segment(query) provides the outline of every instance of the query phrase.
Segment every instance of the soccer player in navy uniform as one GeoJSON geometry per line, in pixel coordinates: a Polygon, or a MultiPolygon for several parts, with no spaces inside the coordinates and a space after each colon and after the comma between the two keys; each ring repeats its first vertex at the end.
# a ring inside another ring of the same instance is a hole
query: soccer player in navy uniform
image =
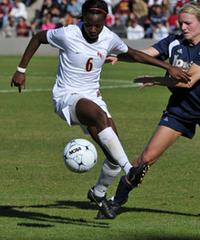
{"type": "Polygon", "coordinates": [[[164,77],[141,77],[134,80],[145,85],[161,85],[168,86],[172,94],[169,99],[167,106],[155,131],[147,145],[137,159],[133,162],[133,166],[127,175],[122,176],[118,185],[112,205],[112,209],[117,213],[121,206],[127,201],[129,192],[136,187],[141,182],[147,171],[149,166],[156,162],[161,155],[181,136],[182,136],[192,139],[195,133],[196,125],[200,125],[200,41],[200,8],[193,4],[186,4],[179,12],[179,21],[182,34],[180,35],[170,35],[152,46],[153,47],[141,50],[154,57],[158,57],[159,56],[169,60],[169,62],[175,66],[184,68],[190,76],[190,81],[187,83],[180,82],[167,75],[164,77]]]}

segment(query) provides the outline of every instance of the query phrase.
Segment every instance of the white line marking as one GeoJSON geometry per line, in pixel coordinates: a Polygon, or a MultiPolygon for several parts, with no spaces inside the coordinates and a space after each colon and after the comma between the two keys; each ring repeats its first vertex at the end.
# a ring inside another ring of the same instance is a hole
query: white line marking
{"type": "MultiPolygon", "coordinates": [[[[134,83],[130,84],[116,85],[107,86],[103,86],[99,88],[101,89],[115,89],[126,88],[130,88],[141,87],[141,85],[139,84],[134,83]]],[[[34,92],[50,92],[53,90],[50,88],[45,88],[47,89],[40,88],[36,88],[38,89],[25,89],[21,91],[25,93],[34,92]]],[[[14,89],[3,89],[1,90],[0,88],[0,93],[14,93],[18,92],[17,88],[12,88],[14,89]]]]}

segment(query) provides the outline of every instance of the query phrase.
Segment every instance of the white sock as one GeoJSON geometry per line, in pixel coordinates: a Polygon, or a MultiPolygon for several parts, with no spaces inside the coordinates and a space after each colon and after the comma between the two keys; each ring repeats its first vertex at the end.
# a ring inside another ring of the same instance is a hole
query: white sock
{"type": "Polygon", "coordinates": [[[125,172],[127,174],[132,166],[129,161],[120,142],[118,137],[111,127],[107,127],[109,128],[106,128],[97,134],[100,140],[103,145],[108,151],[113,158],[120,166],[125,172]]]}
{"type": "Polygon", "coordinates": [[[103,164],[101,170],[101,172],[98,180],[94,188],[94,194],[99,197],[104,197],[106,192],[107,192],[108,187],[111,185],[115,177],[120,173],[121,169],[122,168],[118,165],[113,164],[106,159],[103,164]]]}

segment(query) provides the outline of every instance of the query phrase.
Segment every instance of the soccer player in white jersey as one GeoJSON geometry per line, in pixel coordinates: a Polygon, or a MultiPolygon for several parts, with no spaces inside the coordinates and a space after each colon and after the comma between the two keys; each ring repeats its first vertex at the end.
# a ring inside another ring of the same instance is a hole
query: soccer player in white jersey
{"type": "Polygon", "coordinates": [[[88,198],[96,203],[105,216],[112,219],[114,216],[108,202],[104,196],[109,186],[122,168],[126,174],[132,166],[129,161],[119,140],[116,127],[113,121],[99,90],[100,73],[103,65],[108,55],[113,54],[120,56],[121,59],[128,61],[146,63],[166,69],[172,77],[188,80],[187,74],[179,68],[174,67],[169,64],[151,57],[146,54],[130,48],[114,33],[105,26],[105,22],[108,11],[107,4],[102,0],[87,0],[82,6],[82,20],[76,25],[71,25],[52,30],[44,31],[37,33],[30,41],[15,72],[11,82],[11,86],[17,86],[20,92],[25,83],[25,72],[29,62],[34,54],[41,44],[49,44],[59,49],[59,63],[56,82],[53,89],[53,100],[56,113],[70,125],[78,124],[85,127],[91,136],[99,145],[102,149],[106,158],[102,166],[100,175],[94,187],[89,190],[88,194],[88,198]]]}

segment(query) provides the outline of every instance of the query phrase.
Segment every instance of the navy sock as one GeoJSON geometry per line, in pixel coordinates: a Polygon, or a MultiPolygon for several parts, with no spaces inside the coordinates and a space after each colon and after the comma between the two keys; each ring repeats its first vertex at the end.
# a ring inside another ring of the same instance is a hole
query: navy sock
{"type": "Polygon", "coordinates": [[[133,189],[131,185],[126,181],[125,176],[122,176],[119,183],[115,194],[114,201],[116,203],[120,205],[121,205],[126,202],[127,198],[128,200],[128,195],[131,190],[133,189]]]}

